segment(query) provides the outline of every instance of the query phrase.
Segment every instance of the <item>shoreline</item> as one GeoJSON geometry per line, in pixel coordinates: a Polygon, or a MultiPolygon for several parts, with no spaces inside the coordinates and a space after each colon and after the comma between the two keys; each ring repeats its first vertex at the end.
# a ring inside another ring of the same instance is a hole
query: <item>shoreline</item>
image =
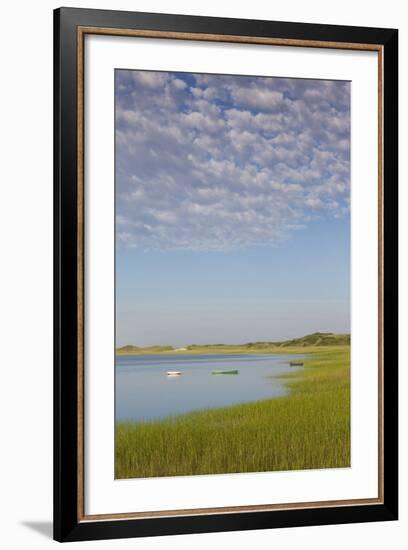
{"type": "Polygon", "coordinates": [[[170,356],[168,357],[195,355],[241,355],[246,354],[250,355],[254,354],[263,355],[281,354],[283,355],[319,353],[332,350],[334,351],[349,348],[349,343],[344,345],[304,346],[277,346],[252,349],[241,346],[239,350],[235,347],[224,346],[219,348],[214,347],[208,348],[197,346],[197,349],[191,349],[184,351],[151,351],[129,352],[116,352],[114,357],[134,357],[147,355],[170,356]]]}
{"type": "Polygon", "coordinates": [[[203,354],[244,353],[292,353],[290,352],[300,353],[306,349],[325,349],[346,346],[350,346],[351,336],[347,333],[316,332],[304,336],[288,340],[278,341],[252,341],[236,344],[229,343],[225,344],[221,343],[203,344],[191,344],[183,346],[161,345],[137,346],[129,344],[115,349],[115,356],[128,355],[161,354],[178,354],[182,355],[195,354],[203,354]]]}

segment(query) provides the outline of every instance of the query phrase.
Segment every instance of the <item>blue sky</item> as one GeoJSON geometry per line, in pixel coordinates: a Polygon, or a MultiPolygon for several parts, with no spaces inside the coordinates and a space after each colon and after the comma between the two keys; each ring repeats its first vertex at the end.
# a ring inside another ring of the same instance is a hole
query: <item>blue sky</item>
{"type": "Polygon", "coordinates": [[[116,328],[117,346],[132,343],[136,345],[235,342],[284,339],[316,331],[349,331],[350,303],[349,273],[350,111],[350,84],[346,82],[116,70],[116,328]]]}

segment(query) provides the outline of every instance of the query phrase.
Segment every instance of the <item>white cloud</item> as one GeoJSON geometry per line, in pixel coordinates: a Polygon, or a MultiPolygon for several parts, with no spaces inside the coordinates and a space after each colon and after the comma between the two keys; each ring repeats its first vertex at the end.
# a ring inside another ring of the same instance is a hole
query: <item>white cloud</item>
{"type": "Polygon", "coordinates": [[[151,248],[223,249],[262,243],[270,243],[286,237],[316,216],[340,216],[348,213],[350,134],[349,107],[349,84],[342,82],[308,81],[284,79],[205,75],[189,75],[135,71],[117,71],[117,128],[116,132],[118,241],[124,245],[151,248]]]}
{"type": "Polygon", "coordinates": [[[281,92],[264,89],[258,89],[255,85],[249,88],[232,88],[231,94],[237,106],[249,107],[257,111],[272,112],[282,107],[283,101],[283,95],[281,92]]]}

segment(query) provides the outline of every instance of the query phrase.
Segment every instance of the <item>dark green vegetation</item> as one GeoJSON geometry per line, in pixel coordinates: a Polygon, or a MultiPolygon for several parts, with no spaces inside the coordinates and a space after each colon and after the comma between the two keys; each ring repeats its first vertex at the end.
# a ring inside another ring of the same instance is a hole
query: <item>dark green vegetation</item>
{"type": "Polygon", "coordinates": [[[315,332],[317,333],[310,334],[303,337],[285,341],[280,343],[275,344],[283,347],[298,346],[329,346],[350,345],[350,334],[341,334],[329,333],[315,332]]]}
{"type": "Polygon", "coordinates": [[[229,353],[277,353],[282,352],[283,348],[303,348],[311,346],[318,346],[322,347],[348,345],[350,344],[350,334],[340,334],[318,332],[299,338],[278,342],[252,342],[244,344],[235,345],[231,344],[215,344],[199,345],[193,344],[180,349],[175,348],[171,346],[159,346],[141,347],[130,345],[124,346],[116,350],[117,355],[132,355],[175,352],[185,354],[192,353],[196,354],[201,353],[229,353]]]}
{"type": "Polygon", "coordinates": [[[281,376],[291,390],[290,394],[284,397],[222,408],[195,412],[154,422],[118,424],[116,428],[116,445],[115,478],[178,476],[185,475],[264,471],[315,469],[350,466],[350,346],[323,347],[319,342],[319,347],[306,349],[310,355],[304,361],[304,368],[281,376]]]}

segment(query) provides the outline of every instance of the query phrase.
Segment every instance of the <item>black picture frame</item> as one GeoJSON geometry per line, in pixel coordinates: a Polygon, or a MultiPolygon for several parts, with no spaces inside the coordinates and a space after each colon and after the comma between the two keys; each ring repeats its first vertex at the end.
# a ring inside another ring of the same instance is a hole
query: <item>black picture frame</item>
{"type": "Polygon", "coordinates": [[[390,29],[281,22],[68,8],[61,8],[54,11],[54,395],[54,538],[58,541],[69,541],[242,530],[315,525],[396,520],[398,516],[398,415],[397,406],[398,384],[398,262],[398,187],[398,30],[390,29]],[[77,309],[82,290],[78,286],[78,264],[80,257],[78,230],[78,113],[78,31],[79,27],[95,27],[122,30],[127,29],[249,37],[331,43],[379,45],[383,56],[383,131],[382,135],[383,211],[382,243],[383,249],[383,378],[382,424],[383,428],[383,492],[381,502],[368,504],[316,506],[268,511],[252,511],[195,515],[174,515],[165,517],[81,520],[79,490],[83,479],[79,477],[78,428],[78,391],[81,381],[77,368],[81,329],[77,315],[77,309]]]}

